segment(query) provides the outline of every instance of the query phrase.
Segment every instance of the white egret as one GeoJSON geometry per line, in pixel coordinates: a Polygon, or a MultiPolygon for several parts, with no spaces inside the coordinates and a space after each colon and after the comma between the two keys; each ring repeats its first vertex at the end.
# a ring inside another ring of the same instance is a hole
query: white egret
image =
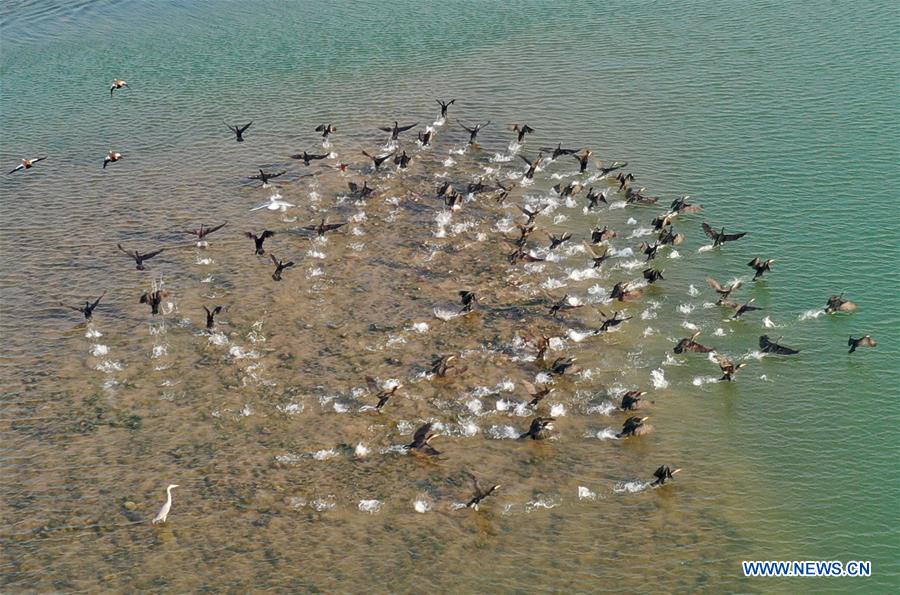
{"type": "Polygon", "coordinates": [[[176,484],[171,484],[166,488],[167,494],[167,499],[152,522],[154,524],[165,523],[172,504],[172,493],[171,491],[173,488],[180,487],[176,484]]]}

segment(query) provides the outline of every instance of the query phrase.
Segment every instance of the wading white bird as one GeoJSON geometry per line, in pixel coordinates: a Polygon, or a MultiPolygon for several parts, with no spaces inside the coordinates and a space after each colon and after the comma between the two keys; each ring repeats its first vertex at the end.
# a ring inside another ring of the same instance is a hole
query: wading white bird
{"type": "Polygon", "coordinates": [[[152,521],[152,524],[165,523],[172,504],[172,493],[171,491],[173,488],[180,487],[176,484],[170,484],[167,488],[167,497],[166,501],[160,509],[157,515],[152,521]]]}

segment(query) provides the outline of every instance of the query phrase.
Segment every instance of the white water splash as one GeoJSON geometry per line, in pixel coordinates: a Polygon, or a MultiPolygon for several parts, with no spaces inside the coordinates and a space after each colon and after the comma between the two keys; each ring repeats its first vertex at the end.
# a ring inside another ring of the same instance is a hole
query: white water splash
{"type": "Polygon", "coordinates": [[[649,482],[637,481],[625,481],[616,483],[613,489],[614,492],[619,493],[638,493],[646,490],[649,486],[649,482]]]}
{"type": "Polygon", "coordinates": [[[380,512],[382,508],[382,502],[376,499],[362,499],[358,505],[358,509],[362,512],[373,514],[380,512]]]}
{"type": "Polygon", "coordinates": [[[664,376],[664,372],[662,368],[655,369],[651,373],[651,380],[654,388],[659,389],[664,389],[668,387],[669,383],[664,376]]]}
{"type": "Polygon", "coordinates": [[[584,486],[578,486],[577,491],[577,495],[579,500],[588,500],[592,501],[597,499],[597,494],[588,488],[584,486]]]}

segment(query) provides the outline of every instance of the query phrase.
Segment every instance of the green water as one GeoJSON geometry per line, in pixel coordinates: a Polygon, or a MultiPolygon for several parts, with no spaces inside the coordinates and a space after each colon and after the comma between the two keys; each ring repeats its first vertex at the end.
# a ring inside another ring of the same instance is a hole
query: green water
{"type": "Polygon", "coordinates": [[[587,144],[602,158],[626,160],[644,185],[667,198],[686,193],[705,207],[703,218],[750,235],[726,251],[698,253],[696,236],[672,278],[701,288],[706,274],[725,279],[748,273],[744,264],[754,256],[779,258],[773,273],[749,292],[781,328],[762,331],[757,320],[736,331],[748,350],[763,331],[803,350],[798,358],[756,364],[735,387],[693,386],[696,367],[667,369],[667,379],[682,392],[682,416],[659,427],[682,452],[683,467],[713,456],[737,486],[723,486],[735,504],[746,489],[746,507],[729,510],[740,544],[721,543],[729,559],[872,560],[870,579],[813,579],[741,581],[714,572],[693,588],[714,590],[890,592],[900,587],[900,457],[898,382],[898,181],[900,10],[893,2],[564,3],[521,2],[355,3],[309,2],[287,8],[280,2],[208,3],[92,3],[6,2],[0,32],[0,161],[11,169],[21,156],[52,155],[30,173],[1,178],[0,255],[4,385],[14,388],[35,352],[50,369],[68,324],[48,313],[51,289],[77,284],[80,270],[98,274],[108,265],[96,244],[113,238],[98,218],[106,214],[138,238],[142,223],[164,205],[210,213],[239,194],[226,179],[311,145],[310,127],[331,120],[362,143],[375,122],[434,117],[434,97],[458,97],[458,114],[495,121],[482,140],[501,149],[508,139],[500,124],[525,120],[537,129],[540,143],[587,144]],[[142,159],[131,168],[125,189],[100,174],[100,161],[110,147],[142,159]],[[853,315],[806,317],[843,289],[861,308],[853,315]],[[251,158],[228,141],[222,121],[253,121],[251,158]],[[872,334],[879,347],[847,356],[845,342],[848,335],[872,334]],[[132,88],[110,100],[106,91],[111,78],[125,78],[132,88]]]}

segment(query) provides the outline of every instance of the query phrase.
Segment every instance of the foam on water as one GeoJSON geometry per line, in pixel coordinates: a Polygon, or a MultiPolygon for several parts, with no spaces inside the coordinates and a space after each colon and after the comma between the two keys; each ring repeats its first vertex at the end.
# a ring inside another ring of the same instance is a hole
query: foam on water
{"type": "Polygon", "coordinates": [[[359,511],[371,514],[374,514],[380,512],[382,508],[382,502],[376,499],[364,499],[359,501],[358,507],[359,511]]]}
{"type": "Polygon", "coordinates": [[[597,499],[597,494],[588,488],[584,486],[577,486],[577,495],[579,500],[587,500],[592,501],[597,499]]]}
{"type": "Polygon", "coordinates": [[[668,387],[670,382],[665,378],[663,368],[659,368],[651,371],[651,380],[654,388],[659,389],[664,389],[668,387]]]}
{"type": "Polygon", "coordinates": [[[650,487],[649,482],[635,480],[633,481],[624,481],[616,483],[613,489],[614,493],[639,493],[644,491],[650,487]]]}
{"type": "Polygon", "coordinates": [[[108,346],[100,344],[91,345],[90,354],[95,357],[100,357],[108,354],[109,350],[108,346]]]}

